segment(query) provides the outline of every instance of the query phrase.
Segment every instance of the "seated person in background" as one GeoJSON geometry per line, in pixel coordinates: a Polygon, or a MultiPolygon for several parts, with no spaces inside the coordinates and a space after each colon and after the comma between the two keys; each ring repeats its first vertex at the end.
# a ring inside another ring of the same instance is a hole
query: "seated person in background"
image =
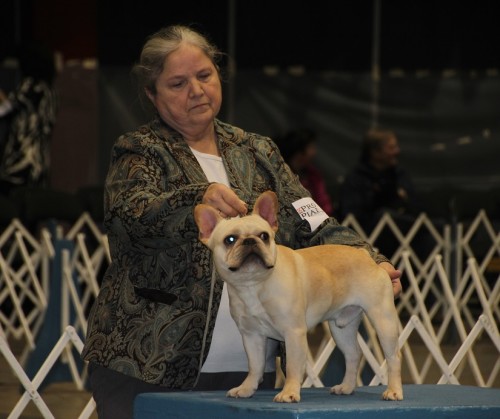
{"type": "Polygon", "coordinates": [[[19,84],[13,91],[6,93],[0,87],[0,123],[2,127],[2,138],[0,138],[0,194],[9,195],[12,190],[21,186],[36,186],[44,187],[48,185],[50,166],[50,143],[58,109],[58,100],[53,83],[56,75],[55,65],[52,52],[42,45],[28,43],[17,48],[15,54],[19,67],[19,84]]]}
{"type": "Polygon", "coordinates": [[[383,213],[388,212],[397,220],[408,218],[413,219],[413,215],[418,211],[415,198],[415,191],[412,180],[406,171],[399,166],[400,149],[396,135],[393,131],[378,128],[369,130],[365,135],[362,145],[362,149],[359,163],[348,173],[340,189],[339,208],[341,219],[351,213],[367,232],[371,231],[383,213]]]}
{"type": "Polygon", "coordinates": [[[298,176],[301,183],[311,194],[316,203],[329,215],[332,215],[334,210],[331,197],[328,192],[324,178],[322,174],[313,163],[317,152],[317,136],[312,130],[303,128],[294,130],[289,132],[283,137],[276,140],[278,144],[283,157],[294,173],[298,176]]]}

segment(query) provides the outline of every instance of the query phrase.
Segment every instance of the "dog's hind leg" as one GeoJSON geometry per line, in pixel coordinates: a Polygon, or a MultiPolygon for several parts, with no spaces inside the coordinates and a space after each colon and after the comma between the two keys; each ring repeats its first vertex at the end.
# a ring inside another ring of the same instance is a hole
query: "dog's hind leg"
{"type": "Polygon", "coordinates": [[[387,389],[383,392],[382,397],[385,400],[403,400],[403,395],[401,373],[401,354],[398,345],[398,339],[399,335],[397,311],[393,305],[379,305],[366,313],[377,334],[387,362],[388,372],[388,382],[387,389]]]}
{"type": "Polygon", "coordinates": [[[361,314],[345,326],[344,324],[340,328],[334,320],[329,321],[329,327],[336,344],[342,352],[344,356],[346,369],[342,383],[331,387],[330,393],[339,395],[344,394],[351,394],[356,386],[357,375],[361,358],[361,349],[357,340],[357,335],[358,329],[361,319],[361,314]]]}

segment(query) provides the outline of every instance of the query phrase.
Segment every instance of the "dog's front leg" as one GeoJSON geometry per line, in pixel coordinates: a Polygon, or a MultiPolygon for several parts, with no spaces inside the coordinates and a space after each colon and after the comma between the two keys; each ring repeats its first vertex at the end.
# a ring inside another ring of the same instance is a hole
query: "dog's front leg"
{"type": "Polygon", "coordinates": [[[284,402],[288,403],[300,401],[300,390],[304,376],[307,359],[308,344],[307,339],[307,329],[305,328],[294,328],[285,335],[286,361],[286,372],[285,383],[282,391],[275,396],[274,401],[277,402],[284,402]]]}
{"type": "Polygon", "coordinates": [[[240,398],[249,398],[254,394],[263,377],[266,359],[266,345],[267,339],[265,336],[254,334],[242,334],[244,347],[247,355],[249,367],[248,375],[247,376],[240,386],[231,389],[225,394],[229,397],[240,398]]]}

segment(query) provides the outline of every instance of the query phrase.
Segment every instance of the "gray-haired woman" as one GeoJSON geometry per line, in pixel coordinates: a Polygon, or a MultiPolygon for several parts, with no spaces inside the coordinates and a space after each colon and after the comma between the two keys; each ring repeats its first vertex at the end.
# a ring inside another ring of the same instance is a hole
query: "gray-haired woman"
{"type": "MultiPolygon", "coordinates": [[[[134,397],[139,393],[178,390],[203,390],[228,389],[241,383],[247,372],[246,356],[239,333],[229,314],[228,299],[224,284],[213,271],[210,252],[198,239],[198,232],[193,216],[194,207],[201,202],[211,205],[227,217],[245,215],[262,191],[271,189],[277,193],[280,205],[278,242],[296,248],[325,243],[339,243],[366,247],[377,261],[387,267],[396,295],[401,291],[400,272],[352,231],[339,225],[337,221],[318,210],[312,219],[295,207],[294,203],[304,198],[311,206],[315,204],[281,157],[277,147],[269,138],[242,130],[217,119],[222,99],[220,75],[217,63],[221,53],[203,36],[186,26],[171,26],[156,33],[144,45],[139,63],[135,69],[147,97],[154,106],[157,114],[150,123],[120,137],[114,145],[105,187],[105,220],[112,260],[102,282],[101,290],[90,314],[83,358],[90,362],[90,382],[100,418],[132,418],[134,397]]],[[[278,343],[270,340],[267,350],[267,365],[261,386],[271,388],[275,386],[275,361],[278,343]]]]}

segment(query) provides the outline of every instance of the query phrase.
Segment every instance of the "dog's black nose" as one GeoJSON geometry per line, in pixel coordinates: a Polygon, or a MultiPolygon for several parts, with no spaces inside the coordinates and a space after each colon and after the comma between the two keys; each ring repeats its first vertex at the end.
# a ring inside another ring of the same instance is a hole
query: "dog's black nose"
{"type": "Polygon", "coordinates": [[[243,245],[250,246],[254,245],[256,244],[256,240],[253,238],[247,238],[243,240],[243,245]]]}

